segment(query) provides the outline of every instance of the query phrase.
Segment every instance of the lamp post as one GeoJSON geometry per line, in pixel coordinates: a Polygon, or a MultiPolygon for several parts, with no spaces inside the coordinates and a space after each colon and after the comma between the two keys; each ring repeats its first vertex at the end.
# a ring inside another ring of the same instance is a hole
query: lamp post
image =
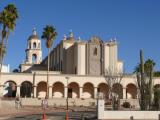
{"type": "Polygon", "coordinates": [[[66,115],[66,120],[70,120],[68,118],[68,83],[69,77],[67,77],[69,76],[65,77],[67,81],[67,92],[66,105],[66,110],[67,108],[66,115]]]}
{"type": "Polygon", "coordinates": [[[68,83],[69,77],[67,77],[69,76],[65,77],[67,81],[67,93],[66,104],[67,112],[68,110],[68,83]]]}

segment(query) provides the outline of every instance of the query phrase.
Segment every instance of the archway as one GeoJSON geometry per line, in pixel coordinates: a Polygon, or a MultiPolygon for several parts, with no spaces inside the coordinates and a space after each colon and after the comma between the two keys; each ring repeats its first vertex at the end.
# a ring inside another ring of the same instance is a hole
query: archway
{"type": "Polygon", "coordinates": [[[83,87],[83,96],[81,97],[86,98],[93,98],[94,96],[94,88],[93,84],[89,83],[85,83],[83,87]]]}
{"type": "Polygon", "coordinates": [[[137,88],[134,84],[130,83],[132,84],[128,84],[126,88],[127,95],[127,99],[136,99],[137,97],[137,88]]]}
{"type": "Polygon", "coordinates": [[[47,83],[45,82],[39,82],[37,86],[37,94],[38,98],[42,98],[46,97],[47,87],[47,83]]]}
{"type": "Polygon", "coordinates": [[[16,83],[13,81],[8,81],[4,84],[3,95],[5,97],[16,97],[16,93],[17,89],[16,83]]]}
{"type": "Polygon", "coordinates": [[[117,83],[115,83],[114,85],[113,83],[112,90],[112,91],[115,97],[118,97],[118,95],[120,99],[123,99],[123,88],[121,84],[117,83]]]}
{"type": "Polygon", "coordinates": [[[100,83],[98,86],[98,92],[104,94],[102,95],[106,98],[109,98],[109,88],[107,84],[105,83],[100,83]]]}
{"type": "Polygon", "coordinates": [[[55,98],[60,98],[64,97],[64,86],[61,82],[57,82],[53,84],[52,92],[53,94],[51,95],[55,98]]]}
{"type": "Polygon", "coordinates": [[[77,83],[73,82],[71,82],[68,86],[68,97],[71,98],[79,98],[79,85],[77,83]]]}
{"type": "Polygon", "coordinates": [[[28,81],[24,81],[21,85],[20,89],[20,93],[21,97],[31,97],[32,95],[32,83],[28,81]]]}
{"type": "Polygon", "coordinates": [[[155,84],[157,85],[154,85],[155,90],[156,89],[160,88],[160,84],[155,84]]]}
{"type": "Polygon", "coordinates": [[[37,59],[37,55],[35,54],[33,54],[32,57],[32,63],[36,63],[37,59]]]}
{"type": "Polygon", "coordinates": [[[37,45],[36,47],[36,42],[34,42],[33,45],[33,49],[36,49],[37,45]]]}

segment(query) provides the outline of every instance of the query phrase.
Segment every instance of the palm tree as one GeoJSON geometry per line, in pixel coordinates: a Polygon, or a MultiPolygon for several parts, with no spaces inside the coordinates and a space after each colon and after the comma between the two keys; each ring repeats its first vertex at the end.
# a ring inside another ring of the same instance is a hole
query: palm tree
{"type": "Polygon", "coordinates": [[[152,105],[151,107],[153,101],[152,97],[153,89],[153,69],[155,65],[155,62],[153,60],[149,59],[145,61],[145,64],[144,61],[143,56],[143,52],[141,49],[140,54],[140,63],[135,67],[135,71],[133,72],[137,73],[137,79],[138,87],[140,90],[140,100],[139,98],[141,110],[144,110],[151,109],[152,105]]]}
{"type": "Polygon", "coordinates": [[[49,70],[50,62],[50,49],[52,46],[53,42],[55,39],[57,35],[56,29],[52,26],[50,25],[46,25],[46,27],[42,29],[44,30],[41,37],[43,39],[46,41],[46,47],[48,50],[48,61],[47,65],[48,63],[47,67],[48,65],[47,70],[47,89],[46,96],[48,99],[48,86],[49,76],[49,72],[50,68],[49,70]]]}
{"type": "Polygon", "coordinates": [[[0,34],[1,34],[0,49],[0,72],[1,72],[3,60],[5,51],[6,51],[6,45],[7,47],[8,38],[11,30],[12,31],[13,31],[16,25],[15,23],[18,17],[18,14],[17,9],[14,4],[8,4],[0,14],[0,25],[2,26],[2,30],[0,32],[1,32],[0,34]]]}

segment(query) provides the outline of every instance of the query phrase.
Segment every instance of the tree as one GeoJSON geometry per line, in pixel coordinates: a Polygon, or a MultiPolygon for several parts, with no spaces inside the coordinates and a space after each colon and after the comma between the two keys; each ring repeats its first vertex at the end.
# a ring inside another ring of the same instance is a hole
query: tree
{"type": "Polygon", "coordinates": [[[160,71],[155,71],[153,75],[155,77],[160,77],[160,71]]]}
{"type": "Polygon", "coordinates": [[[160,110],[160,88],[155,88],[154,93],[154,106],[155,110],[160,110]]]}
{"type": "Polygon", "coordinates": [[[45,40],[46,42],[46,47],[48,50],[48,60],[47,65],[48,63],[47,68],[47,89],[46,96],[48,99],[48,85],[49,77],[49,73],[50,67],[49,69],[50,63],[50,49],[52,46],[53,42],[55,39],[57,35],[56,29],[52,26],[51,25],[47,25],[45,26],[47,27],[43,28],[43,32],[41,38],[45,40]]]}
{"type": "Polygon", "coordinates": [[[139,101],[141,110],[146,110],[151,109],[152,104],[153,100],[152,98],[153,88],[153,68],[155,64],[153,60],[149,59],[144,63],[143,52],[144,51],[140,50],[140,65],[139,63],[137,67],[136,65],[135,71],[137,75],[137,80],[139,91],[139,101]]]}
{"type": "Polygon", "coordinates": [[[113,72],[111,69],[107,69],[106,71],[105,69],[105,77],[108,87],[108,92],[109,100],[113,101],[112,102],[112,106],[113,110],[117,109],[118,105],[118,104],[120,101],[120,97],[122,96],[121,94],[123,94],[123,90],[122,93],[120,91],[120,86],[119,86],[121,82],[124,75],[124,73],[116,72],[118,71],[113,72]],[[114,87],[114,84],[118,84],[118,86],[116,86],[117,88],[114,87]],[[117,104],[117,108],[116,106],[117,104]],[[115,90],[116,89],[118,90],[115,90]],[[119,92],[116,92],[117,91],[119,92]]]}
{"type": "Polygon", "coordinates": [[[0,49],[0,73],[1,73],[3,61],[4,55],[6,51],[6,47],[8,42],[8,38],[10,33],[10,31],[14,31],[14,29],[16,25],[17,24],[15,24],[18,17],[18,14],[17,9],[14,4],[8,4],[4,9],[1,13],[0,11],[0,21],[1,29],[0,33],[1,31],[0,35],[1,33],[0,49]]]}

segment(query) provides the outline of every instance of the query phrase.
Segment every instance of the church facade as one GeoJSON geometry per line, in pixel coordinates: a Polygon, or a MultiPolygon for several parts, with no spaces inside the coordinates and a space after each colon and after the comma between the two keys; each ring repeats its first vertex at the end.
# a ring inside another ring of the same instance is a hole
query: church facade
{"type": "MultiPolygon", "coordinates": [[[[103,42],[100,38],[96,37],[92,37],[89,41],[84,41],[79,38],[76,40],[72,32],[69,35],[69,37],[65,36],[61,42],[51,51],[50,56],[50,69],[48,82],[47,84],[47,56],[43,61],[42,58],[41,41],[38,36],[34,29],[32,35],[27,39],[26,59],[20,66],[22,72],[16,73],[3,73],[0,77],[0,95],[4,97],[14,97],[18,95],[22,97],[42,98],[46,96],[47,88],[48,83],[48,90],[49,99],[58,98],[62,99],[67,97],[72,98],[96,99],[98,92],[103,94],[105,98],[109,98],[109,88],[112,84],[114,94],[118,94],[122,100],[137,100],[138,95],[138,91],[136,79],[136,75],[125,75],[123,72],[123,62],[118,59],[118,53],[117,44],[116,40],[111,40],[107,42],[103,42]],[[109,85],[110,80],[113,82],[109,85]]],[[[160,78],[154,78],[154,86],[160,87],[160,78]]]]}

